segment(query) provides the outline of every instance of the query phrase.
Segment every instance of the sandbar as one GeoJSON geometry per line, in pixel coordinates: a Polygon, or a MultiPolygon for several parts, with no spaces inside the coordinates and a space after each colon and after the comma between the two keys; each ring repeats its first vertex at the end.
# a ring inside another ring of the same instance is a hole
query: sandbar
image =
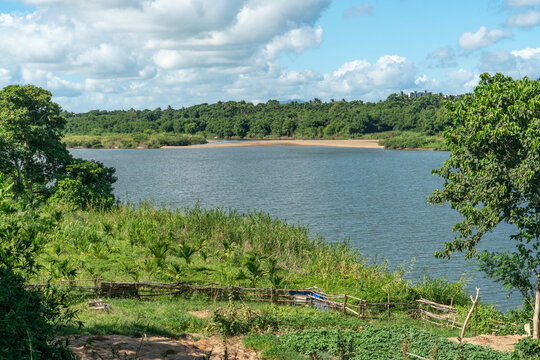
{"type": "MultiPolygon", "coordinates": [[[[383,149],[384,147],[379,144],[379,140],[375,139],[360,139],[338,140],[292,140],[288,139],[286,140],[259,140],[249,141],[227,142],[216,142],[205,144],[187,146],[190,148],[213,148],[236,147],[270,146],[320,146],[333,147],[356,148],[360,148],[383,149]]],[[[173,146],[164,146],[161,148],[185,148],[187,147],[173,146]]]]}

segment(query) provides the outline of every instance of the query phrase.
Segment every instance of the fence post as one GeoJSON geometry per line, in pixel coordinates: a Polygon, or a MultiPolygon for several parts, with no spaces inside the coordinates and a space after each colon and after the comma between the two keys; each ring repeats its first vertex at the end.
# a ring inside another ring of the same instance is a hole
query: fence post
{"type": "Polygon", "coordinates": [[[388,292],[387,310],[388,314],[388,320],[389,322],[391,318],[390,305],[390,296],[388,292]]]}
{"type": "Polygon", "coordinates": [[[273,305],[274,302],[274,290],[272,287],[270,290],[270,300],[273,305]]]}
{"type": "Polygon", "coordinates": [[[367,312],[367,300],[364,300],[363,303],[363,320],[367,319],[366,318],[367,312]]]}
{"type": "Polygon", "coordinates": [[[343,309],[343,313],[346,314],[347,298],[347,294],[344,295],[343,309]]]}

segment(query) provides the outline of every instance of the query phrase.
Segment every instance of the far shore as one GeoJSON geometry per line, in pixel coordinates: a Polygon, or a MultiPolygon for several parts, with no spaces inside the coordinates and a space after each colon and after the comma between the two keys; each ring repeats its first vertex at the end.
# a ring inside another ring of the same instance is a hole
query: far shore
{"type": "Polygon", "coordinates": [[[360,139],[338,140],[291,140],[259,140],[249,141],[227,142],[209,142],[208,144],[204,144],[187,146],[164,146],[160,148],[213,148],[236,147],[269,146],[322,146],[331,147],[383,149],[385,148],[379,144],[379,139],[360,139]]]}

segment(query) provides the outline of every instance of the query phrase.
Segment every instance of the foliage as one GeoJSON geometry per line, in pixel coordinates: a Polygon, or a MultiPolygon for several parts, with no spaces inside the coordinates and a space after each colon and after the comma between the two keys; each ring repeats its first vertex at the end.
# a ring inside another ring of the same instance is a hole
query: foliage
{"type": "MultiPolygon", "coordinates": [[[[430,95],[418,98],[409,98],[404,95],[391,94],[386,100],[378,103],[365,103],[361,101],[332,101],[325,103],[317,99],[302,103],[292,102],[281,104],[275,100],[255,105],[244,101],[235,102],[231,101],[212,104],[202,104],[180,109],[173,108],[149,110],[107,111],[94,110],[84,114],[64,113],[67,120],[66,130],[69,135],[105,135],[112,138],[116,134],[122,134],[124,140],[127,134],[137,134],[138,139],[115,141],[121,147],[132,147],[142,144],[149,144],[148,138],[156,133],[174,135],[185,134],[198,135],[203,137],[238,138],[288,137],[305,138],[343,138],[358,137],[364,134],[391,130],[402,131],[410,130],[430,135],[439,134],[450,121],[443,104],[446,100],[440,95],[430,95]]],[[[78,146],[94,147],[98,146],[111,147],[88,137],[85,145],[81,141],[78,146]]],[[[75,139],[70,136],[66,141],[71,142],[75,139]]]]}
{"type": "Polygon", "coordinates": [[[409,345],[408,352],[425,357],[432,356],[435,351],[439,360],[454,360],[460,351],[466,359],[486,360],[509,359],[511,355],[486,348],[467,344],[459,345],[420,329],[400,326],[391,326],[380,328],[369,326],[359,332],[347,330],[323,328],[299,331],[280,336],[278,345],[262,352],[261,356],[266,359],[275,359],[274,354],[283,354],[286,350],[316,358],[327,353],[342,359],[346,358],[364,360],[403,359],[402,352],[402,346],[405,337],[409,345]]]}
{"type": "Polygon", "coordinates": [[[137,133],[133,134],[121,134],[95,135],[67,135],[61,140],[70,148],[92,148],[96,149],[107,148],[119,148],[123,149],[146,148],[158,148],[164,146],[184,146],[198,144],[203,144],[207,142],[203,136],[197,135],[189,135],[169,133],[145,134],[147,133],[137,133]]]}
{"type": "Polygon", "coordinates": [[[514,347],[514,351],[512,354],[512,359],[519,360],[523,359],[524,360],[536,360],[540,359],[540,340],[528,338],[524,338],[519,341],[514,347]]]}
{"type": "Polygon", "coordinates": [[[225,336],[232,336],[250,333],[251,332],[258,332],[275,331],[278,327],[278,319],[271,312],[254,310],[244,305],[238,306],[231,302],[230,302],[227,307],[217,309],[213,312],[212,319],[213,328],[225,336]]]}
{"type": "Polygon", "coordinates": [[[268,333],[266,334],[253,334],[245,336],[242,339],[243,344],[248,348],[256,350],[265,350],[270,348],[274,346],[278,343],[278,339],[276,335],[268,333]]]}
{"type": "Polygon", "coordinates": [[[79,208],[83,208],[90,206],[105,208],[110,208],[115,202],[112,185],[117,179],[114,175],[115,169],[111,167],[105,167],[102,163],[95,161],[88,161],[80,159],[74,159],[66,168],[66,172],[59,179],[53,191],[52,201],[79,208]]]}
{"type": "MultiPolygon", "coordinates": [[[[51,240],[45,244],[45,252],[38,258],[45,270],[54,258],[55,264],[67,258],[71,265],[78,269],[77,278],[103,278],[109,281],[131,281],[135,278],[142,281],[156,281],[160,282],[186,280],[196,284],[214,282],[249,287],[252,278],[238,278],[239,271],[249,272],[244,264],[245,259],[254,254],[272,254],[271,260],[256,256],[254,261],[259,264],[256,273],[263,273],[256,280],[259,286],[270,287],[288,286],[294,288],[304,288],[316,285],[330,293],[346,293],[375,302],[386,301],[389,293],[393,301],[410,301],[426,293],[426,284],[416,287],[403,279],[401,273],[389,271],[387,262],[375,263],[366,258],[346,242],[329,244],[322,236],[310,237],[307,227],[291,225],[260,212],[241,213],[219,209],[208,210],[198,207],[173,210],[142,204],[138,207],[119,205],[107,210],[103,209],[71,210],[60,207],[62,214],[59,228],[50,234],[51,240]],[[191,249],[205,248],[190,255],[188,266],[182,252],[182,242],[191,249]],[[165,247],[169,249],[163,257],[160,249],[165,247]]],[[[448,283],[438,282],[430,285],[430,292],[442,294],[450,288],[448,283]]],[[[49,274],[41,272],[35,276],[35,281],[46,281],[49,274]]],[[[455,285],[452,289],[457,292],[461,285],[455,285]]]]}
{"type": "Polygon", "coordinates": [[[464,305],[468,303],[468,298],[465,289],[466,283],[466,279],[462,276],[458,282],[451,282],[443,278],[433,278],[425,274],[424,277],[415,286],[419,295],[424,298],[442,304],[464,305]]]}
{"type": "Polygon", "coordinates": [[[52,93],[35,86],[29,85],[24,86],[12,85],[4,88],[0,93],[0,169],[14,184],[14,190],[17,195],[21,195],[26,192],[30,195],[36,193],[47,195],[46,185],[54,181],[72,158],[60,140],[65,121],[60,115],[60,107],[55,103],[51,101],[52,93]]]}
{"type": "Polygon", "coordinates": [[[435,150],[447,150],[447,146],[444,146],[443,141],[438,137],[432,136],[428,136],[422,133],[416,132],[411,132],[409,131],[396,134],[396,136],[390,137],[380,141],[380,145],[382,145],[388,149],[414,149],[427,148],[435,150]]]}
{"type": "Polygon", "coordinates": [[[108,207],[113,204],[112,185],[117,179],[113,176],[115,169],[105,167],[100,163],[74,159],[60,140],[65,123],[59,105],[51,101],[52,94],[44,89],[30,85],[23,86],[13,85],[5,88],[0,92],[0,169],[13,183],[13,189],[16,196],[24,196],[28,199],[33,199],[37,194],[41,199],[50,197],[51,189],[58,191],[56,198],[80,206],[89,204],[108,207]]]}
{"type": "Polygon", "coordinates": [[[0,358],[19,359],[71,359],[75,357],[53,336],[57,329],[72,320],[74,314],[64,309],[61,303],[66,299],[47,287],[41,292],[37,290],[26,290],[25,285],[25,278],[32,274],[36,269],[35,256],[45,241],[44,236],[53,226],[51,220],[24,208],[24,204],[15,204],[9,191],[12,186],[6,186],[0,173],[0,290],[0,348],[0,358]]]}
{"type": "Polygon", "coordinates": [[[522,293],[528,291],[523,274],[520,269],[532,269],[540,264],[539,242],[540,224],[538,217],[540,205],[540,82],[527,79],[517,80],[498,74],[492,76],[482,73],[480,83],[472,94],[455,103],[449,103],[451,116],[455,122],[453,128],[445,132],[445,140],[451,151],[451,155],[441,168],[433,171],[445,180],[443,189],[435,191],[429,199],[431,203],[448,203],[461,214],[464,219],[453,227],[457,235],[453,242],[446,242],[444,251],[436,253],[441,257],[449,257],[453,251],[465,251],[468,258],[476,256],[476,246],[483,236],[501,223],[511,224],[515,232],[510,238],[516,241],[516,250],[513,254],[485,253],[480,256],[483,270],[506,286],[518,288],[522,293]]]}

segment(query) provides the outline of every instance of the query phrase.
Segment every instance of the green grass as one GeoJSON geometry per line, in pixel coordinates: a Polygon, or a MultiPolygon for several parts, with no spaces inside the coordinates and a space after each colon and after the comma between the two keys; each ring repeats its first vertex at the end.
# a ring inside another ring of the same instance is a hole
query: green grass
{"type": "Polygon", "coordinates": [[[375,263],[365,257],[346,242],[329,244],[320,236],[311,238],[307,227],[291,225],[260,212],[241,213],[219,209],[206,210],[199,207],[179,210],[167,210],[144,204],[137,208],[133,206],[120,206],[109,211],[91,211],[65,212],[58,228],[50,236],[39,259],[43,269],[33,281],[42,282],[48,279],[101,278],[107,281],[147,281],[168,282],[187,281],[200,284],[211,282],[242,286],[305,288],[316,285],[329,293],[346,293],[373,302],[386,301],[389,294],[392,301],[409,301],[422,296],[438,302],[449,303],[452,297],[455,304],[467,303],[462,284],[451,287],[430,284],[417,286],[403,279],[403,272],[399,270],[391,271],[387,262],[375,263]],[[276,263],[272,277],[271,261],[276,263]]]}
{"type": "Polygon", "coordinates": [[[120,134],[98,135],[67,135],[61,140],[70,148],[114,148],[129,149],[141,147],[144,148],[158,148],[162,146],[186,146],[196,144],[202,144],[206,143],[206,139],[201,136],[196,136],[181,134],[171,134],[167,133],[159,134],[120,134]]]}
{"type": "Polygon", "coordinates": [[[443,150],[447,150],[447,148],[442,137],[440,136],[431,136],[417,132],[406,131],[402,132],[390,132],[383,134],[385,135],[379,143],[388,149],[422,149],[443,150]]]}

